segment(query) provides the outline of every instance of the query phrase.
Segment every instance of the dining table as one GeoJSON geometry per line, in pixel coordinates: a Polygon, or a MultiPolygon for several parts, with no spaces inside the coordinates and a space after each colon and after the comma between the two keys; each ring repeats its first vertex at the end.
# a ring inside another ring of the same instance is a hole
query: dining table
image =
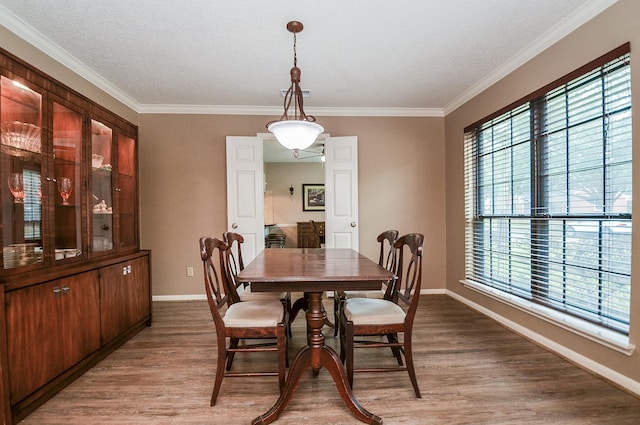
{"type": "Polygon", "coordinates": [[[315,376],[323,367],[329,372],[344,403],[361,422],[372,424],[382,424],[383,420],[360,405],[354,394],[348,381],[345,368],[335,350],[326,345],[322,329],[327,319],[322,300],[324,291],[368,290],[379,289],[382,282],[387,282],[393,278],[393,274],[378,264],[353,249],[343,248],[270,248],[262,251],[237,275],[238,283],[250,283],[252,292],[304,292],[304,306],[307,325],[307,344],[300,349],[289,369],[285,384],[276,403],[266,412],[253,420],[251,424],[267,424],[275,421],[285,408],[295,392],[305,371],[311,369],[315,376]]]}

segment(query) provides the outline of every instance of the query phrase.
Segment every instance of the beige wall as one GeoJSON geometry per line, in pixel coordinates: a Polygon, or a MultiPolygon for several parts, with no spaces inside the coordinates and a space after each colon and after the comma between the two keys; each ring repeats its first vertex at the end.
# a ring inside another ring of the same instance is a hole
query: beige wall
{"type": "MultiPolygon", "coordinates": [[[[141,219],[142,247],[153,250],[153,295],[180,295],[203,294],[203,288],[197,241],[201,235],[221,236],[226,229],[226,176],[225,141],[227,135],[253,135],[264,132],[264,124],[274,117],[257,116],[180,115],[142,114],[139,119],[141,196],[142,214],[141,219]],[[186,277],[185,269],[191,265],[197,270],[194,278],[186,277]]],[[[359,143],[359,223],[361,252],[371,258],[377,258],[376,234],[389,228],[397,228],[401,233],[420,232],[426,235],[425,288],[445,288],[445,200],[443,187],[444,179],[444,118],[385,118],[317,117],[331,136],[357,136],[359,143]]]]}
{"type": "MultiPolygon", "coordinates": [[[[640,15],[640,2],[633,0],[622,0],[588,23],[446,117],[446,136],[447,256],[447,289],[460,296],[511,321],[517,326],[522,326],[548,340],[550,345],[557,344],[565,354],[584,364],[596,361],[595,370],[611,377],[620,374],[637,382],[628,384],[638,390],[640,386],[640,354],[636,352],[630,357],[554,326],[486,297],[463,286],[459,281],[464,278],[464,221],[463,128],[477,121],[628,41],[632,44],[633,118],[634,162],[636,170],[640,169],[640,77],[640,57],[634,49],[640,45],[640,27],[637,20],[640,15]]],[[[640,341],[640,256],[634,255],[632,267],[632,280],[631,343],[637,345],[640,341]]],[[[640,250],[640,232],[633,232],[633,252],[640,250]]],[[[634,192],[640,192],[640,172],[634,175],[634,192]]],[[[639,208],[640,195],[636,195],[634,205],[636,212],[639,208]]]]}

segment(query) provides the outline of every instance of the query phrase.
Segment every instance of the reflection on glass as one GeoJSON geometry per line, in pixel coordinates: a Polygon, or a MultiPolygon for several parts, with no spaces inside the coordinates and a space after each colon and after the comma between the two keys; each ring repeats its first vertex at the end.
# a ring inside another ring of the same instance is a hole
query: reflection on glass
{"type": "Polygon", "coordinates": [[[14,197],[14,203],[23,203],[24,197],[24,192],[23,177],[22,173],[12,173],[8,179],[8,185],[11,192],[14,197]]]}
{"type": "Polygon", "coordinates": [[[60,177],[57,182],[58,185],[58,189],[63,200],[62,205],[70,205],[68,201],[72,191],[72,180],[67,177],[60,177]]]}

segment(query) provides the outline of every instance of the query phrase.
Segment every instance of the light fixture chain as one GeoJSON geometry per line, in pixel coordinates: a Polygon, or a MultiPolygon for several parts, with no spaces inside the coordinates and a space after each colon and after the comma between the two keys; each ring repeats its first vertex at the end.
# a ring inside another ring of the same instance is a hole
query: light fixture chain
{"type": "Polygon", "coordinates": [[[296,32],[294,32],[293,35],[294,41],[293,45],[294,57],[294,67],[298,66],[297,65],[297,57],[296,40],[296,32]]]}

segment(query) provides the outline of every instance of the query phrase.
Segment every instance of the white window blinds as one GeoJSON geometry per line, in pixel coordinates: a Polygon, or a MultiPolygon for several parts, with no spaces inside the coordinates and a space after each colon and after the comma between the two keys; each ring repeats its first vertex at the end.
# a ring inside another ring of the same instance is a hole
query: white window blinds
{"type": "Polygon", "coordinates": [[[631,152],[631,87],[628,43],[571,74],[465,130],[466,262],[466,279],[582,318],[628,335],[630,302],[632,165],[631,152]]]}

